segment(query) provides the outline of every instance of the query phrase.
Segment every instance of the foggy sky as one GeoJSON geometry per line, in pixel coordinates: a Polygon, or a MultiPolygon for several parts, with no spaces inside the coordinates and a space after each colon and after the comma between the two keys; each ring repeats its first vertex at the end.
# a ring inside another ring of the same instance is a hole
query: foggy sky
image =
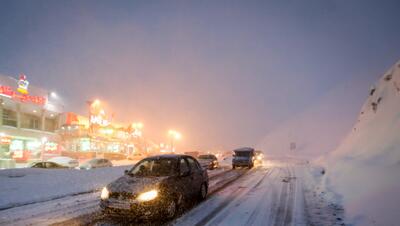
{"type": "MultiPolygon", "coordinates": [[[[184,135],[179,147],[187,149],[206,148],[229,148],[248,145],[253,146],[284,123],[319,103],[324,95],[350,81],[356,86],[354,90],[346,89],[350,97],[342,102],[349,112],[357,112],[366,97],[369,87],[386,69],[400,58],[399,2],[395,1],[337,0],[277,1],[4,1],[0,1],[0,73],[16,77],[20,73],[25,73],[32,84],[57,92],[66,103],[66,110],[86,114],[85,101],[97,97],[107,104],[108,113],[114,112],[118,121],[125,122],[143,121],[146,135],[156,141],[166,140],[166,131],[171,128],[181,131],[184,135]]],[[[349,114],[346,119],[336,121],[346,123],[357,115],[349,114]]]]}

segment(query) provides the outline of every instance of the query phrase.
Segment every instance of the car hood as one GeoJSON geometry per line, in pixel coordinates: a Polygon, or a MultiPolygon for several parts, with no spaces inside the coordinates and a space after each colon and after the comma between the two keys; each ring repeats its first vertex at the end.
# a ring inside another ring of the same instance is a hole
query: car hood
{"type": "Polygon", "coordinates": [[[113,193],[123,193],[121,192],[136,194],[144,191],[148,189],[152,189],[156,187],[163,181],[167,179],[169,177],[137,177],[128,175],[124,175],[108,185],[107,187],[110,192],[113,193]]]}

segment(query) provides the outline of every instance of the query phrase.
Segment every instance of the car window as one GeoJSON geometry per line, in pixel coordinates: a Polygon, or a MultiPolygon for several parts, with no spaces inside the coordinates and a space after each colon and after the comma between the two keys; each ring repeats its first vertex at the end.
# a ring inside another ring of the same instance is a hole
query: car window
{"type": "Polygon", "coordinates": [[[192,171],[196,171],[200,170],[200,167],[195,160],[191,158],[187,158],[188,161],[191,169],[192,171]]]}
{"type": "Polygon", "coordinates": [[[197,158],[202,159],[212,159],[212,156],[210,155],[201,155],[197,158]]]}
{"type": "Polygon", "coordinates": [[[51,162],[46,162],[45,164],[46,168],[56,168],[59,167],[55,164],[51,162]]]}
{"type": "Polygon", "coordinates": [[[143,177],[149,177],[156,176],[154,177],[167,176],[171,176],[176,174],[176,172],[177,160],[173,158],[164,158],[160,159],[147,159],[143,160],[133,167],[129,174],[134,176],[143,177]]]}
{"type": "Polygon", "coordinates": [[[42,168],[42,163],[37,163],[32,166],[34,168],[42,168]]]}
{"type": "Polygon", "coordinates": [[[183,157],[180,161],[180,175],[184,175],[190,172],[190,169],[187,162],[183,157]]]}

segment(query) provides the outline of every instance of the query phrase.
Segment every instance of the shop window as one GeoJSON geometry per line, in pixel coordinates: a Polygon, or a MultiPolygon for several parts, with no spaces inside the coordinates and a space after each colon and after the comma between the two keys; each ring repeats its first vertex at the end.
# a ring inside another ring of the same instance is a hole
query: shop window
{"type": "Polygon", "coordinates": [[[56,129],[57,124],[56,119],[46,118],[45,121],[45,130],[50,132],[54,132],[57,128],[56,129]]]}
{"type": "Polygon", "coordinates": [[[33,129],[37,129],[37,131],[40,127],[40,118],[38,116],[27,114],[21,114],[21,127],[24,128],[33,129]]]}
{"type": "Polygon", "coordinates": [[[11,126],[16,127],[17,125],[17,112],[15,111],[10,110],[6,109],[3,109],[3,125],[11,126]]]}

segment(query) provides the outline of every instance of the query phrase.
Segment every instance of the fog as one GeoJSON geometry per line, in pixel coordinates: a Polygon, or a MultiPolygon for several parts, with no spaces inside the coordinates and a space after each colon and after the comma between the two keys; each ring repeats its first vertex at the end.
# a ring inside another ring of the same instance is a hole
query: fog
{"type": "MultiPolygon", "coordinates": [[[[140,121],[144,122],[144,135],[148,138],[160,142],[167,140],[167,129],[178,129],[184,136],[177,146],[182,149],[196,149],[233,148],[239,146],[254,146],[263,142],[284,126],[289,127],[300,123],[304,127],[313,123],[312,117],[325,119],[318,121],[319,127],[298,131],[303,135],[291,134],[297,137],[308,137],[307,142],[314,141],[309,137],[318,136],[320,128],[329,128],[333,123],[326,119],[335,118],[336,128],[328,146],[332,147],[340,137],[344,136],[368,92],[368,88],[376,79],[378,74],[398,59],[400,32],[396,29],[383,29],[398,26],[396,1],[381,3],[358,1],[347,2],[327,1],[306,1],[307,3],[273,1],[233,2],[139,1],[86,1],[82,4],[77,1],[64,2],[44,1],[1,1],[0,6],[0,73],[15,77],[20,73],[25,73],[31,83],[59,93],[65,103],[66,110],[86,114],[86,100],[98,98],[106,105],[107,112],[115,114],[115,120],[125,123],[140,121]],[[338,111],[313,110],[340,105],[343,110],[338,118],[338,111]],[[352,85],[341,89],[346,84],[352,85]]],[[[307,153],[317,155],[318,150],[307,153]]]]}

